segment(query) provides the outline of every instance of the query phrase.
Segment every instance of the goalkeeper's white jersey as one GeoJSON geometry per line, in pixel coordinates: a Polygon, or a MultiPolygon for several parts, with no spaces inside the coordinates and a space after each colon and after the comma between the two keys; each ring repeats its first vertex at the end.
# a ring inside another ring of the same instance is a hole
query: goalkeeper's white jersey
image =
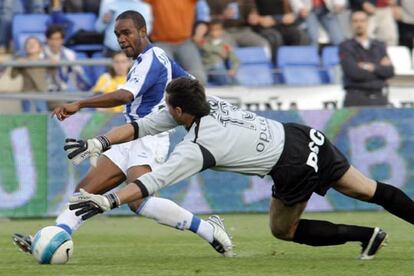
{"type": "MultiPolygon", "coordinates": [[[[208,101],[211,107],[210,115],[203,117],[192,124],[182,142],[178,144],[166,162],[155,170],[140,177],[139,179],[151,194],[164,187],[189,177],[205,169],[210,168],[215,170],[236,172],[244,174],[264,176],[269,173],[278,160],[283,150],[285,135],[283,125],[278,122],[259,116],[254,113],[242,110],[217,97],[208,97],[208,101]]],[[[139,132],[139,137],[156,134],[178,126],[165,107],[150,114],[143,118],[138,120],[139,132]]]]}

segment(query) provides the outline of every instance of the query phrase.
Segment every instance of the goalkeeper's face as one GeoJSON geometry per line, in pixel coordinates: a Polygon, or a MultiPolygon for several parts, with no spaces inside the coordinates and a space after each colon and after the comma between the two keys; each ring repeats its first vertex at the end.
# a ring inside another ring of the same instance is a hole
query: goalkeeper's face
{"type": "Polygon", "coordinates": [[[127,57],[137,58],[140,53],[141,53],[145,47],[147,42],[146,35],[146,27],[137,28],[132,19],[120,19],[116,21],[115,27],[115,31],[114,31],[121,49],[125,53],[127,57]]]}

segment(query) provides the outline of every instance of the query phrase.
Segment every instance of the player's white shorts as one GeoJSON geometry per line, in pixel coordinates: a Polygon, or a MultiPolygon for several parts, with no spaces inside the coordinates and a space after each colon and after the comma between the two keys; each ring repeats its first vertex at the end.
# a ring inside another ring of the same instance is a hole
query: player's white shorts
{"type": "Polygon", "coordinates": [[[122,144],[112,145],[110,149],[103,153],[106,156],[120,168],[126,176],[128,168],[140,165],[149,165],[152,170],[156,169],[160,164],[164,163],[167,157],[169,148],[169,137],[168,133],[164,133],[154,136],[148,136],[122,144]]]}

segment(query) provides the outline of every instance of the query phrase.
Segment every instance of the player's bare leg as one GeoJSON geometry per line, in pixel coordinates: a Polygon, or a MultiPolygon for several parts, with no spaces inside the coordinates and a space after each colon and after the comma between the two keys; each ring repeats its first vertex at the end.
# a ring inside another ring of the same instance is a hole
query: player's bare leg
{"type": "MultiPolygon", "coordinates": [[[[414,225],[414,201],[407,196],[403,191],[393,186],[373,180],[365,176],[357,169],[351,166],[347,172],[332,186],[338,191],[348,196],[361,200],[380,205],[386,210],[392,214],[414,225]]],[[[372,235],[381,235],[381,231],[378,231],[379,232],[372,235]]],[[[382,242],[380,245],[386,240],[386,233],[384,237],[382,242]]],[[[362,258],[364,255],[364,250],[363,250],[362,258]]],[[[368,248],[369,244],[365,246],[368,248]]]]}
{"type": "Polygon", "coordinates": [[[288,206],[284,205],[282,201],[276,198],[272,198],[270,204],[270,228],[273,236],[279,239],[289,241],[293,240],[294,235],[301,216],[306,206],[307,202],[298,203],[292,206],[288,206]]]}
{"type": "Polygon", "coordinates": [[[98,159],[96,168],[91,166],[86,176],[80,181],[75,190],[77,193],[81,187],[88,192],[93,193],[102,194],[118,186],[126,180],[125,176],[118,166],[113,163],[107,156],[101,155],[98,159]]]}
{"type": "Polygon", "coordinates": [[[270,209],[270,225],[272,233],[276,238],[280,239],[313,246],[322,246],[337,245],[345,243],[349,241],[358,241],[368,245],[369,243],[369,248],[365,245],[366,254],[361,255],[361,259],[369,259],[373,258],[386,236],[385,232],[381,232],[379,228],[371,228],[352,225],[335,224],[327,221],[300,219],[301,216],[306,206],[306,202],[298,203],[292,206],[286,206],[278,199],[272,198],[270,209]]]}
{"type": "MultiPolygon", "coordinates": [[[[110,159],[103,155],[101,155],[98,160],[96,167],[91,167],[87,174],[80,182],[75,190],[76,193],[81,188],[82,188],[89,192],[102,194],[121,184],[125,180],[125,176],[123,173],[110,159]]],[[[56,225],[59,226],[72,235],[73,231],[77,230],[82,223],[83,222],[81,218],[75,215],[75,212],[68,209],[66,209],[56,218],[56,225]]],[[[28,235],[19,234],[15,233],[12,238],[14,243],[24,252],[31,254],[31,250],[32,236],[28,235]]]]}
{"type": "Polygon", "coordinates": [[[348,196],[361,200],[380,205],[386,210],[392,214],[414,225],[414,201],[407,196],[403,191],[393,186],[373,180],[365,176],[358,170],[351,166],[349,170],[332,186],[338,191],[348,196]]]}
{"type": "Polygon", "coordinates": [[[377,185],[375,181],[369,178],[364,175],[358,170],[351,166],[347,171],[333,186],[334,189],[350,197],[355,198],[361,200],[368,201],[374,196],[377,185]]]}
{"type": "MultiPolygon", "coordinates": [[[[153,196],[148,197],[129,204],[130,209],[137,214],[154,220],[161,224],[180,230],[189,230],[197,234],[211,244],[215,250],[224,256],[229,257],[233,257],[232,245],[230,237],[226,232],[221,218],[217,216],[212,216],[205,220],[198,217],[170,200],[153,196]]],[[[134,182],[137,178],[146,173],[151,171],[150,166],[146,165],[130,167],[127,172],[127,182],[129,183],[134,182]]]]}
{"type": "MultiPolygon", "coordinates": [[[[76,187],[75,192],[78,192],[80,188],[84,189],[88,192],[93,193],[102,194],[116,187],[125,181],[125,177],[123,173],[109,158],[102,154],[98,159],[96,167],[91,167],[87,174],[80,182],[76,187]]],[[[66,209],[57,217],[56,221],[56,225],[61,227],[71,234],[74,230],[75,232],[83,222],[81,218],[75,215],[75,212],[68,209],[66,209]]]]}

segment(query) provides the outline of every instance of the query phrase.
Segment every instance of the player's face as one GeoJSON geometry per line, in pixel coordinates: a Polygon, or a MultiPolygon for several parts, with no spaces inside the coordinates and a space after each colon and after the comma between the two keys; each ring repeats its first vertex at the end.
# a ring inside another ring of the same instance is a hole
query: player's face
{"type": "Polygon", "coordinates": [[[146,28],[144,27],[137,29],[132,19],[118,19],[115,24],[115,31],[114,31],[121,49],[126,55],[128,57],[136,58],[143,50],[145,46],[146,40],[146,28]]]}
{"type": "Polygon", "coordinates": [[[167,104],[168,110],[171,115],[175,121],[179,124],[183,124],[182,120],[181,119],[182,115],[182,111],[181,108],[175,108],[169,104],[169,100],[168,102],[169,97],[167,94],[165,99],[167,104]]]}

